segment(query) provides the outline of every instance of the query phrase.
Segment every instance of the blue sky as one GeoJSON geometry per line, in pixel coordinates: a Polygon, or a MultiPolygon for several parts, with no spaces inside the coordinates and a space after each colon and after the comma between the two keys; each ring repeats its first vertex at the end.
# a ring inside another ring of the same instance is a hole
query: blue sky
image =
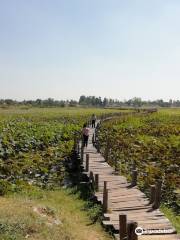
{"type": "Polygon", "coordinates": [[[56,99],[78,99],[81,94],[124,99],[128,99],[136,96],[145,99],[180,99],[180,0],[174,0],[59,0],[0,0],[0,98],[31,99],[52,97],[56,99]]]}

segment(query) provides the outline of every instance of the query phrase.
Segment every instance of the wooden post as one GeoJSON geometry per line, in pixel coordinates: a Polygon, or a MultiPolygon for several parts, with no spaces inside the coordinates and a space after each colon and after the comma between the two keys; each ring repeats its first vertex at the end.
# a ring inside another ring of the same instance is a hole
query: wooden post
{"type": "Polygon", "coordinates": [[[151,193],[150,198],[149,204],[153,204],[155,200],[155,185],[151,185],[150,188],[151,186],[150,195],[151,193]]]}
{"type": "Polygon", "coordinates": [[[98,193],[99,189],[99,174],[95,174],[95,189],[98,193]]]}
{"type": "Polygon", "coordinates": [[[155,191],[155,200],[153,205],[153,209],[158,209],[160,206],[161,196],[161,192],[162,182],[158,181],[156,184],[155,191]]]}
{"type": "Polygon", "coordinates": [[[136,229],[138,225],[136,222],[129,222],[127,226],[127,240],[138,240],[138,236],[135,232],[136,229]]]}
{"type": "Polygon", "coordinates": [[[96,139],[94,139],[96,144],[97,140],[97,128],[95,128],[95,130],[94,135],[95,133],[94,138],[96,139]]]}
{"type": "Polygon", "coordinates": [[[95,134],[93,134],[92,139],[92,143],[94,147],[95,141],[95,134]]]}
{"type": "Polygon", "coordinates": [[[94,181],[94,176],[92,171],[90,171],[89,178],[90,186],[91,186],[93,193],[94,191],[94,184],[95,186],[94,181]]]}
{"type": "Polygon", "coordinates": [[[99,142],[98,140],[97,147],[97,152],[100,153],[100,147],[99,142]]]}
{"type": "Polygon", "coordinates": [[[138,171],[136,170],[132,170],[132,179],[131,186],[133,187],[137,185],[137,181],[138,171]]]}
{"type": "Polygon", "coordinates": [[[104,213],[106,213],[108,209],[108,194],[107,183],[105,180],[104,182],[103,197],[103,209],[104,213]]]}
{"type": "Polygon", "coordinates": [[[107,189],[107,181],[104,181],[104,186],[103,191],[107,189]]]}
{"type": "Polygon", "coordinates": [[[89,180],[92,181],[93,181],[93,173],[94,172],[90,171],[89,176],[89,180]]]}
{"type": "Polygon", "coordinates": [[[107,213],[108,211],[108,189],[106,189],[103,194],[103,207],[104,213],[107,213]]]}
{"type": "Polygon", "coordinates": [[[81,146],[81,163],[83,163],[84,153],[84,148],[85,147],[81,146]]]}
{"type": "Polygon", "coordinates": [[[119,236],[120,240],[125,240],[127,235],[127,216],[123,214],[119,215],[119,236]]]}
{"type": "Polygon", "coordinates": [[[89,154],[86,154],[86,172],[89,172],[89,154]]]}

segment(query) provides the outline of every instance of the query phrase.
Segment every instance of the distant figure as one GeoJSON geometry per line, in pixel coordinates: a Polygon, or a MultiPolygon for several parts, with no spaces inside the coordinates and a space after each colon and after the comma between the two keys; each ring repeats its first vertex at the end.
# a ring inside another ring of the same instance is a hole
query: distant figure
{"type": "Polygon", "coordinates": [[[85,123],[83,126],[82,135],[83,133],[83,146],[86,147],[87,147],[88,143],[89,135],[89,129],[85,123]]]}
{"type": "Polygon", "coordinates": [[[97,115],[93,114],[91,119],[92,121],[92,128],[95,128],[96,120],[96,116],[97,115]]]}

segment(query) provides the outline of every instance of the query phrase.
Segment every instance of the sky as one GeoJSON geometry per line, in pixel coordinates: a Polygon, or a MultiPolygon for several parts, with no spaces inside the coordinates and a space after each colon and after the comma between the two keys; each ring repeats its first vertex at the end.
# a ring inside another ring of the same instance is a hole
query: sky
{"type": "Polygon", "coordinates": [[[92,95],[123,100],[138,97],[147,100],[162,99],[166,100],[173,99],[180,99],[180,0],[174,0],[50,0],[0,0],[0,98],[11,98],[16,100],[46,98],[51,97],[55,99],[79,99],[80,95],[92,95]]]}

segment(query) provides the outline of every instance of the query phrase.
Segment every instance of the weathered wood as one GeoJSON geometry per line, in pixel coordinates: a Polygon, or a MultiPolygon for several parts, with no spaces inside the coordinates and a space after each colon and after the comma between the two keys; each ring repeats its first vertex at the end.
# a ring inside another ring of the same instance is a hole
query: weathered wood
{"type": "Polygon", "coordinates": [[[155,191],[155,200],[153,205],[153,209],[158,209],[160,205],[161,197],[161,192],[162,182],[158,181],[156,184],[155,191]]]}
{"type": "MultiPolygon", "coordinates": [[[[83,163],[84,155],[84,146],[82,144],[81,148],[81,163],[83,163]]],[[[83,144],[85,143],[81,143],[83,144]]]]}
{"type": "MultiPolygon", "coordinates": [[[[160,224],[166,224],[164,225],[169,226],[169,221],[167,219],[163,218],[159,219],[159,217],[158,217],[155,219],[148,218],[146,217],[142,217],[144,218],[140,217],[139,219],[138,215],[136,219],[137,221],[138,219],[139,224],[149,224],[153,225],[160,224]]],[[[112,218],[109,220],[107,220],[106,224],[110,225],[117,224],[118,224],[118,219],[112,219],[112,218]]],[[[133,221],[133,217],[134,219],[136,216],[129,216],[129,214],[127,214],[128,218],[128,220],[129,220],[133,221]]]]}
{"type": "Polygon", "coordinates": [[[93,181],[94,178],[93,173],[94,172],[90,171],[89,176],[89,180],[92,181],[93,181]]]}
{"type": "Polygon", "coordinates": [[[93,134],[92,139],[92,143],[94,147],[95,141],[95,134],[93,134]]]}
{"type": "Polygon", "coordinates": [[[167,235],[153,235],[149,236],[145,235],[142,235],[137,238],[140,240],[180,240],[180,235],[179,237],[175,234],[169,234],[167,235]]]}
{"type": "Polygon", "coordinates": [[[104,213],[107,213],[108,209],[108,194],[107,183],[105,180],[104,184],[103,197],[103,209],[104,213]]]}
{"type": "Polygon", "coordinates": [[[96,144],[97,148],[97,152],[100,153],[100,147],[99,138],[96,142],[97,146],[96,144]]]}
{"type": "Polygon", "coordinates": [[[103,201],[103,209],[105,213],[108,212],[108,189],[107,189],[104,191],[104,195],[102,196],[104,196],[103,201]]]}
{"type": "MultiPolygon", "coordinates": [[[[180,240],[180,235],[179,237],[175,234],[170,234],[166,235],[144,235],[138,236],[138,240],[180,240]]],[[[116,234],[114,235],[116,240],[120,240],[119,236],[120,235],[116,234]]]]}
{"type": "Polygon", "coordinates": [[[151,185],[150,188],[151,188],[150,191],[150,199],[149,204],[153,204],[155,200],[155,192],[156,190],[155,185],[151,185]]]}
{"type": "Polygon", "coordinates": [[[86,154],[86,172],[89,172],[89,154],[86,154]]]}
{"type": "Polygon", "coordinates": [[[107,188],[107,181],[104,181],[104,186],[103,190],[105,191],[107,188]]]}
{"type": "MultiPolygon", "coordinates": [[[[144,230],[159,230],[161,229],[167,231],[167,234],[172,234],[176,233],[176,230],[169,224],[170,225],[163,223],[153,223],[155,224],[149,223],[145,223],[141,222],[140,225],[144,230]]],[[[112,226],[114,230],[115,231],[119,231],[119,226],[118,222],[114,223],[113,222],[109,222],[109,226],[112,226]]],[[[103,222],[104,224],[104,221],[103,222]]]]}
{"type": "Polygon", "coordinates": [[[140,219],[140,220],[145,218],[148,219],[163,219],[167,220],[168,219],[164,218],[164,214],[163,214],[158,210],[157,212],[156,210],[152,212],[136,211],[126,211],[118,212],[108,213],[104,214],[105,219],[113,221],[115,220],[115,221],[117,220],[120,213],[122,214],[122,213],[127,215],[128,215],[128,217],[131,221],[134,218],[140,219]]]}
{"type": "Polygon", "coordinates": [[[95,174],[95,189],[98,193],[99,189],[99,174],[95,174]]]}
{"type": "Polygon", "coordinates": [[[120,240],[125,240],[127,236],[127,216],[123,214],[119,215],[119,236],[120,240]]]}

